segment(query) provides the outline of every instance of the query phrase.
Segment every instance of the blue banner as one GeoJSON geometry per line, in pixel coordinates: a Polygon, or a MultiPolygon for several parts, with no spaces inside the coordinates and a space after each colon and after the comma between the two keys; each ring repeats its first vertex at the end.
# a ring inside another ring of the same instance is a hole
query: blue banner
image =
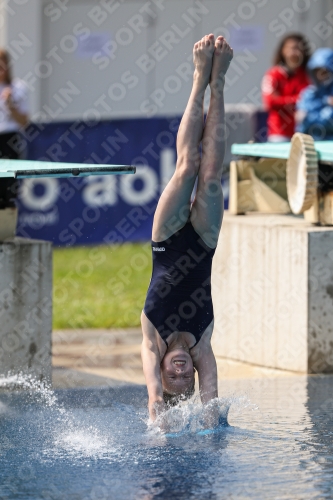
{"type": "Polygon", "coordinates": [[[176,159],[176,136],[180,121],[180,117],[169,119],[134,119],[99,122],[82,122],[30,125],[23,138],[21,148],[28,147],[28,159],[60,162],[137,165],[136,175],[104,176],[91,176],[83,178],[63,178],[26,179],[21,182],[18,198],[19,215],[17,231],[18,236],[49,240],[56,246],[65,246],[95,244],[122,243],[126,241],[150,241],[153,216],[160,194],[174,172],[176,159]]]}

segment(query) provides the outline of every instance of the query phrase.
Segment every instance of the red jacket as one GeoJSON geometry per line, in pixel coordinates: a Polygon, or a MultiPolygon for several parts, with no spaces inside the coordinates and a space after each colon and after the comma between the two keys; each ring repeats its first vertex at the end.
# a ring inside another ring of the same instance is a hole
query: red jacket
{"type": "Polygon", "coordinates": [[[295,125],[294,113],[297,100],[302,89],[308,86],[311,83],[304,68],[299,68],[294,72],[289,71],[285,66],[279,65],[271,68],[265,75],[262,82],[262,95],[265,108],[268,112],[268,136],[274,134],[287,136],[291,138],[294,133],[295,125]]]}

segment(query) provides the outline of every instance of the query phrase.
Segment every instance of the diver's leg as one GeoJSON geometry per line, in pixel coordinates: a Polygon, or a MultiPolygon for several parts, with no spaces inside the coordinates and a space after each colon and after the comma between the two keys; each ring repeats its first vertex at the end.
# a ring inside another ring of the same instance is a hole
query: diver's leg
{"type": "Polygon", "coordinates": [[[202,238],[209,247],[213,248],[216,246],[219,233],[221,226],[223,214],[223,196],[221,184],[222,170],[223,160],[225,152],[225,123],[224,100],[223,92],[224,86],[225,74],[232,58],[232,50],[223,37],[216,37],[210,84],[211,90],[211,98],[202,140],[202,157],[200,167],[198,174],[198,183],[197,190],[191,213],[191,222],[196,231],[202,238]]]}
{"type": "Polygon", "coordinates": [[[185,224],[190,214],[190,199],[200,164],[199,145],[202,139],[203,129],[203,103],[205,90],[209,82],[211,73],[214,48],[214,35],[210,34],[204,37],[193,46],[193,58],[195,67],[191,94],[179,127],[177,138],[177,161],[175,173],[162,193],[154,216],[153,231],[152,237],[153,241],[162,241],[168,238],[185,224]]]}

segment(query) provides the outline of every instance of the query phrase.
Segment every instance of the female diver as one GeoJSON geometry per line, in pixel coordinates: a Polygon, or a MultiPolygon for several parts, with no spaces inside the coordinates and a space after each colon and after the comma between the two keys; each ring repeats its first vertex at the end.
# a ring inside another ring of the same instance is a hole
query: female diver
{"type": "Polygon", "coordinates": [[[190,397],[194,392],[194,371],[198,372],[201,402],[206,403],[217,396],[217,366],[210,342],[213,329],[213,309],[211,295],[211,266],[222,222],[223,212],[223,197],[221,185],[222,166],[225,150],[225,120],[223,92],[226,72],[233,56],[232,50],[223,37],[211,34],[204,37],[193,46],[194,71],[193,85],[189,100],[180,124],[177,137],[177,161],[175,173],[161,195],[155,212],[152,233],[153,271],[141,319],[143,335],[142,352],[143,369],[147,385],[149,400],[148,404],[150,417],[152,421],[167,408],[167,403],[174,404],[180,399],[190,397]],[[211,91],[210,104],[205,123],[203,117],[204,92],[209,83],[211,91]],[[197,187],[193,204],[190,199],[197,178],[197,187]],[[202,155],[198,148],[202,142],[202,155]]]}

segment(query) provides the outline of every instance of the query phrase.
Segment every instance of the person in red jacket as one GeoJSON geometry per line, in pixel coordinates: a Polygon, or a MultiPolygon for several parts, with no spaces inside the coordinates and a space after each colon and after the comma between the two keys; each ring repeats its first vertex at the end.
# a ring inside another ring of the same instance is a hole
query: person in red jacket
{"type": "Polygon", "coordinates": [[[264,106],[268,113],[267,128],[267,140],[271,142],[280,142],[289,141],[294,133],[295,129],[295,106],[301,91],[311,83],[306,72],[306,65],[310,56],[310,52],[308,43],[305,37],[300,34],[289,34],[282,39],[277,50],[274,60],[274,66],[268,70],[263,79],[262,84],[262,93],[264,106]]]}

